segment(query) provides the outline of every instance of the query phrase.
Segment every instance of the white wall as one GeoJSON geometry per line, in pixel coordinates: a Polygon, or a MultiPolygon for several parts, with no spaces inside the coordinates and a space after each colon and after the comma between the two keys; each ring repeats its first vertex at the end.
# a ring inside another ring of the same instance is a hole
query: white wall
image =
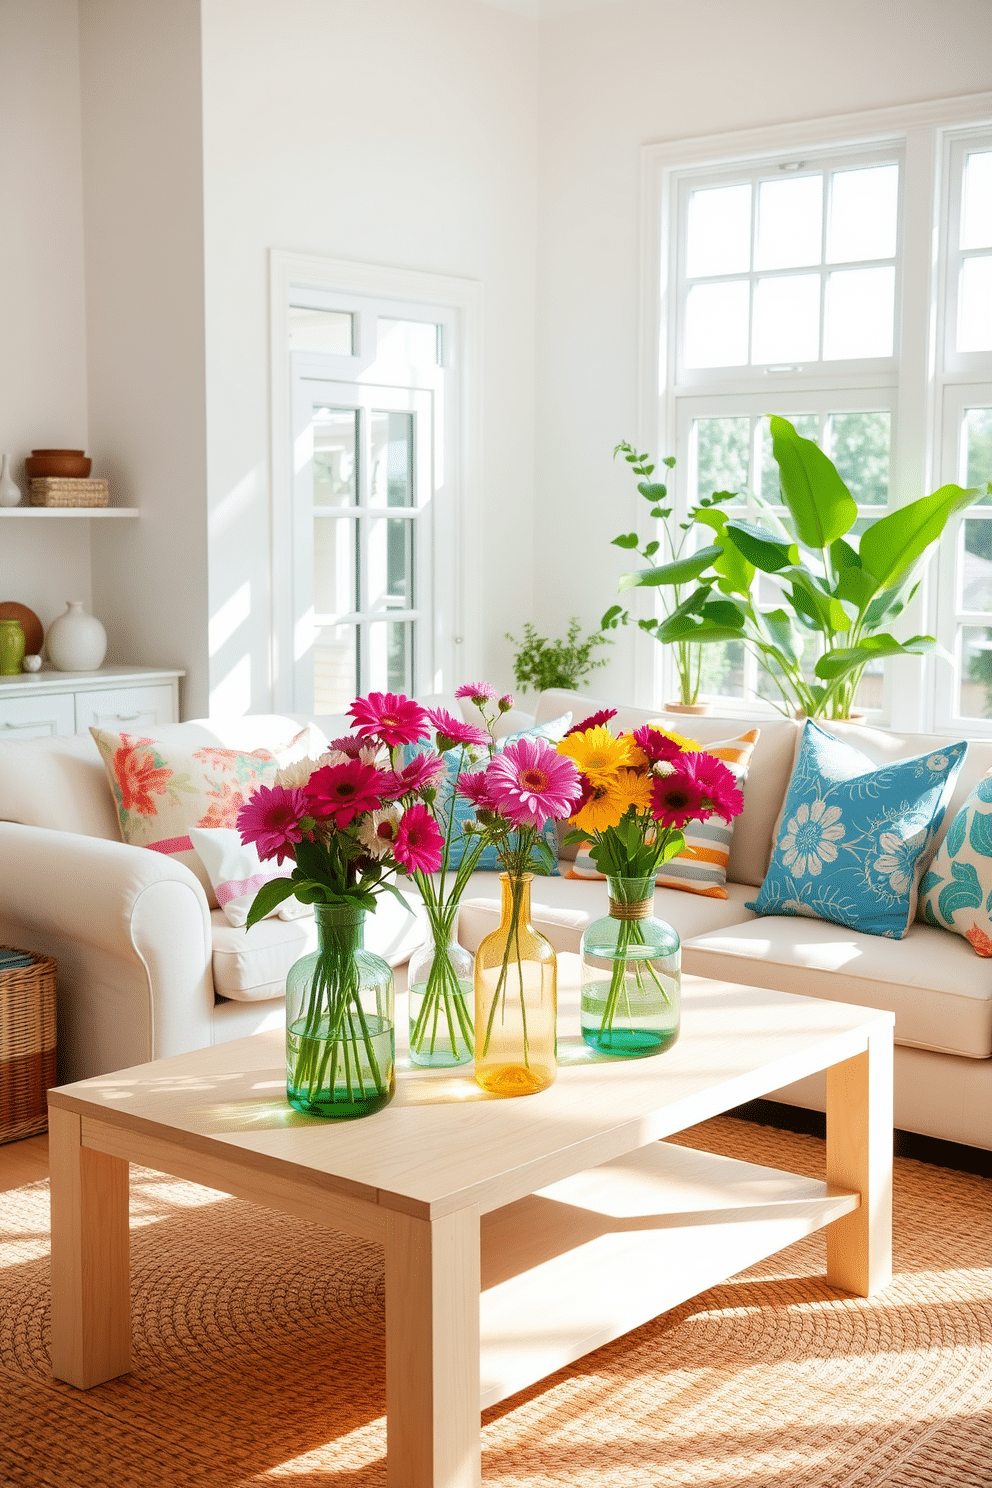
{"type": "MultiPolygon", "coordinates": [[[[14,456],[14,474],[26,498],[23,458],[35,447],[85,447],[87,430],[78,51],[76,0],[0,0],[0,450],[14,456]]],[[[0,600],[16,600],[33,608],[46,626],[63,610],[66,597],[91,599],[89,526],[86,522],[4,517],[0,522],[0,600]]]]}
{"type": "Polygon", "coordinates": [[[488,5],[440,0],[203,0],[204,150],[210,521],[210,613],[216,617],[250,597],[250,612],[221,627],[211,659],[211,695],[215,708],[268,705],[268,433],[267,252],[274,247],[361,262],[480,279],[484,286],[484,571],[479,575],[489,631],[483,670],[509,681],[508,649],[501,636],[531,608],[534,407],[537,34],[534,22],[488,5]]]}
{"type": "Polygon", "coordinates": [[[207,561],[201,97],[199,0],[81,0],[80,13],[90,445],[96,468],[110,478],[118,504],[140,506],[139,521],[93,524],[93,606],[108,630],[110,660],[185,666],[184,712],[191,717],[207,711],[207,561]]]}
{"type": "MultiPolygon", "coordinates": [[[[992,29],[989,5],[971,0],[855,0],[766,0],[749,8],[730,0],[629,0],[541,24],[538,419],[536,550],[557,552],[569,581],[537,586],[535,604],[540,626],[560,633],[571,613],[579,613],[591,628],[615,597],[615,579],[627,564],[609,539],[633,526],[642,504],[625,466],[612,463],[612,450],[620,439],[637,440],[639,149],[643,144],[983,90],[992,82],[992,29]]],[[[609,672],[595,672],[588,686],[597,694],[630,698],[634,684],[631,637],[620,631],[609,672]]]]}

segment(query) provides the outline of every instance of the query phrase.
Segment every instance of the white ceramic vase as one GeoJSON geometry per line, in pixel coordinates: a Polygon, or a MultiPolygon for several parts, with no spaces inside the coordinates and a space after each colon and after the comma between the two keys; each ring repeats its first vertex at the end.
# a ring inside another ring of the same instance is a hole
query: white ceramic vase
{"type": "Polygon", "coordinates": [[[103,662],[107,647],[106,631],[100,621],[85,611],[82,601],[70,600],[66,613],[55,620],[49,628],[46,638],[46,646],[50,663],[58,670],[76,672],[97,670],[103,662]]]}
{"type": "Polygon", "coordinates": [[[0,507],[12,507],[20,504],[22,495],[21,490],[13,479],[11,472],[11,460],[9,455],[5,454],[0,457],[0,507]]]}

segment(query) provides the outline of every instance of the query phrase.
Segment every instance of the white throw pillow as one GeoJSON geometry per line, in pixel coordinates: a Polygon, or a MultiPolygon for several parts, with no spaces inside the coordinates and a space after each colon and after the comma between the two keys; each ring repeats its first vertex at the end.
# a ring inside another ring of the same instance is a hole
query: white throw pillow
{"type": "MultiPolygon", "coordinates": [[[[188,832],[194,849],[200,858],[212,885],[219,904],[231,926],[243,927],[258,889],[269,880],[288,877],[287,865],[278,866],[275,861],[262,863],[253,844],[243,844],[238,830],[226,828],[193,828],[188,832]]],[[[313,914],[313,906],[300,903],[295,897],[289,897],[265,918],[277,916],[285,921],[313,914]]]]}

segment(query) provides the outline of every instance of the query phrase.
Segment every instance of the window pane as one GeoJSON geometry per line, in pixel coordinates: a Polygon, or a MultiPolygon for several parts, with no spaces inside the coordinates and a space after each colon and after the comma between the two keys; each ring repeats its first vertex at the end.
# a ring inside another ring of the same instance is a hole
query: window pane
{"type": "Polygon", "coordinates": [[[963,717],[992,718],[992,628],[960,627],[961,662],[960,713],[963,717]]]}
{"type": "Polygon", "coordinates": [[[734,418],[708,418],[693,420],[693,438],[695,443],[696,479],[696,499],[718,490],[743,490],[748,484],[750,420],[746,417],[734,418]]]}
{"type": "Polygon", "coordinates": [[[743,697],[744,667],[744,648],[741,642],[708,644],[700,647],[700,692],[702,696],[743,697]]]}
{"type": "Polygon", "coordinates": [[[377,354],[379,358],[391,361],[398,361],[410,366],[429,366],[441,364],[441,343],[440,328],[437,324],[379,317],[377,321],[377,354]]]}
{"type": "Polygon", "coordinates": [[[314,610],[318,617],[340,615],[355,611],[358,607],[356,588],[358,522],[351,518],[316,517],[314,521],[314,571],[313,598],[314,610]]]}
{"type": "Polygon", "coordinates": [[[828,418],[826,449],[857,504],[884,506],[888,503],[891,419],[888,411],[835,413],[828,418]]]}
{"type": "Polygon", "coordinates": [[[371,416],[371,458],[372,462],[371,501],[372,506],[389,506],[410,507],[414,505],[413,461],[413,415],[409,413],[383,412],[374,411],[371,416]]]}
{"type": "Polygon", "coordinates": [[[762,182],[759,187],[758,208],[758,226],[755,266],[758,270],[818,265],[821,261],[823,176],[818,175],[762,182]]]}
{"type": "Polygon", "coordinates": [[[368,532],[368,580],[369,592],[362,607],[367,610],[408,609],[413,607],[413,545],[414,541],[413,522],[409,519],[384,518],[370,520],[368,532]]]}
{"type": "Polygon", "coordinates": [[[746,364],[748,352],[749,285],[746,280],[727,283],[694,286],[689,292],[686,303],[685,364],[690,368],[733,366],[746,364]]]}
{"type": "Polygon", "coordinates": [[[893,354],[894,268],[883,268],[842,271],[830,274],[828,283],[824,358],[829,359],[887,357],[893,354]]]}
{"type": "MultiPolygon", "coordinates": [[[[760,471],[760,481],[759,494],[767,501],[778,501],[780,497],[779,469],[773,455],[773,443],[769,424],[763,419],[759,427],[760,471]]],[[[786,414],[781,415],[791,423],[801,437],[816,441],[819,430],[818,414],[786,414]]]]}
{"type": "Polygon", "coordinates": [[[368,624],[369,677],[362,679],[362,691],[379,690],[412,695],[414,691],[413,666],[413,621],[382,621],[368,624]]]}
{"type": "Polygon", "coordinates": [[[315,505],[338,507],[357,504],[358,411],[353,409],[315,408],[313,418],[314,451],[313,456],[313,496],[315,505]]]}
{"type": "Polygon", "coordinates": [[[817,360],[819,348],[820,276],[816,274],[759,279],[756,286],[751,361],[757,364],[817,360]]]}
{"type": "Polygon", "coordinates": [[[966,159],[964,171],[961,247],[965,249],[992,246],[992,150],[970,153],[966,159]]]}
{"type": "Polygon", "coordinates": [[[880,710],[884,702],[884,663],[880,661],[871,661],[862,674],[854,699],[855,707],[860,710],[880,710]]]}
{"type": "Polygon", "coordinates": [[[729,187],[711,188],[692,192],[688,206],[687,273],[688,278],[746,272],[750,269],[751,231],[751,185],[746,183],[729,187]]]}
{"type": "Polygon", "coordinates": [[[318,629],[313,648],[314,684],[314,711],[316,715],[344,713],[359,692],[357,651],[358,639],[357,626],[341,625],[318,629]]]}
{"type": "Polygon", "coordinates": [[[349,356],[353,355],[353,317],[351,313],[290,307],[288,313],[289,344],[292,351],[312,351],[349,356]]]}
{"type": "Polygon", "coordinates": [[[897,235],[898,166],[894,164],[832,173],[827,248],[827,261],[833,263],[895,257],[897,235]]]}
{"type": "Polygon", "coordinates": [[[969,518],[963,521],[963,548],[960,566],[960,608],[965,611],[985,613],[992,613],[992,519],[969,518]]]}
{"type": "Polygon", "coordinates": [[[992,407],[966,409],[964,420],[965,485],[970,488],[981,486],[992,480],[992,407]]]}
{"type": "Polygon", "coordinates": [[[966,259],[962,265],[959,286],[957,350],[964,352],[992,349],[992,256],[966,259]]]}

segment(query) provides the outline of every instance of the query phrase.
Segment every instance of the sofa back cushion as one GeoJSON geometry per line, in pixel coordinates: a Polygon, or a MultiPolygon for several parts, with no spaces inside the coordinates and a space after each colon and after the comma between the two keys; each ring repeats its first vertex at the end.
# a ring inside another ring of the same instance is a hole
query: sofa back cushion
{"type": "MultiPolygon", "coordinates": [[[[666,714],[655,708],[620,707],[610,725],[614,732],[628,731],[653,721],[680,734],[694,738],[704,746],[754,727],[761,729],[743,789],[744,811],[734,822],[727,873],[728,881],[758,887],[763,882],[771,855],[773,833],[793,767],[796,744],[801,728],[796,721],[777,717],[745,718],[714,714],[695,716],[666,714]]],[[[615,705],[556,688],[542,693],[537,700],[536,719],[539,723],[571,709],[575,725],[594,711],[615,705]]]]}

